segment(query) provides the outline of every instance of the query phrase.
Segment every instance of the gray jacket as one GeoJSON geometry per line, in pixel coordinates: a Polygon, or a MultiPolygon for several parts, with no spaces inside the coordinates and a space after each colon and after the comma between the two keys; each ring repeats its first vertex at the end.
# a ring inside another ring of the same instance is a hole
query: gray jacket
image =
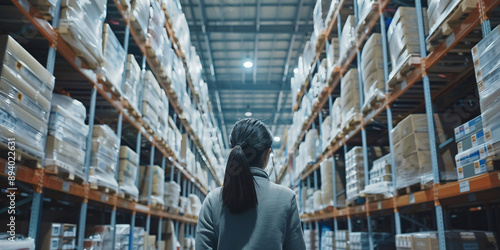
{"type": "Polygon", "coordinates": [[[256,181],[256,190],[258,201],[258,205],[254,208],[239,214],[231,214],[228,209],[222,206],[221,191],[221,187],[210,192],[204,201],[199,217],[196,236],[196,250],[214,249],[225,250],[255,249],[262,250],[295,249],[300,250],[305,249],[305,244],[296,202],[295,194],[287,187],[275,184],[269,181],[267,173],[263,170],[259,168],[252,167],[251,171],[256,181]]]}

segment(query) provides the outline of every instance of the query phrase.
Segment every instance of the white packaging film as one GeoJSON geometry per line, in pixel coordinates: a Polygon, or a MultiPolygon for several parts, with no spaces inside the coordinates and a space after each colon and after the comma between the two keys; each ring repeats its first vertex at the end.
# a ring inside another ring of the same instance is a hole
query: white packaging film
{"type": "Polygon", "coordinates": [[[119,139],[113,130],[108,125],[95,125],[93,129],[91,163],[89,173],[89,182],[95,183],[99,186],[103,186],[118,191],[118,184],[115,178],[115,171],[117,163],[119,151],[119,139]]]}
{"type": "Polygon", "coordinates": [[[139,199],[140,202],[145,203],[148,201],[148,188],[149,182],[152,182],[151,195],[151,200],[157,204],[164,205],[164,170],[160,167],[156,165],[151,166],[140,166],[139,187],[140,194],[139,199]],[[152,180],[149,179],[151,175],[150,171],[152,171],[152,180]]]}
{"type": "Polygon", "coordinates": [[[103,62],[103,73],[107,80],[118,89],[122,91],[122,80],[126,57],[127,55],[124,49],[115,35],[108,24],[104,24],[102,36],[103,41],[102,46],[104,59],[103,62]]]}
{"type": "Polygon", "coordinates": [[[140,31],[139,36],[142,41],[145,41],[147,36],[148,23],[149,19],[150,11],[150,0],[134,0],[132,2],[130,19],[133,26],[140,31]]]}
{"type": "Polygon", "coordinates": [[[360,192],[364,189],[365,185],[364,180],[364,170],[362,148],[360,147],[353,147],[350,151],[346,153],[345,157],[346,175],[346,190],[347,200],[352,201],[359,197],[360,192]]]}
{"type": "Polygon", "coordinates": [[[103,60],[102,39],[103,24],[106,16],[107,0],[89,1],[64,0],[61,4],[62,7],[60,21],[58,30],[61,36],[86,62],[91,69],[96,69],[103,60]]]}
{"type": "Polygon", "coordinates": [[[134,55],[130,54],[127,56],[126,73],[125,78],[125,83],[123,89],[124,96],[133,107],[134,109],[138,111],[138,99],[141,89],[140,79],[141,77],[141,69],[138,64],[136,60],[134,55]]]}
{"type": "Polygon", "coordinates": [[[135,184],[137,176],[138,154],[130,148],[126,146],[121,146],[120,151],[119,160],[120,158],[119,166],[118,181],[120,193],[121,192],[128,194],[138,200],[139,191],[135,184]]]}
{"type": "Polygon", "coordinates": [[[368,194],[381,194],[385,197],[392,197],[393,195],[392,175],[391,168],[391,160],[390,153],[374,161],[373,162],[373,166],[370,172],[369,184],[365,186],[363,193],[368,194]]]}
{"type": "Polygon", "coordinates": [[[165,205],[174,208],[179,208],[179,202],[180,194],[181,190],[180,185],[175,182],[171,181],[164,183],[164,195],[165,205]]]}
{"type": "Polygon", "coordinates": [[[341,39],[339,43],[339,61],[338,65],[342,65],[343,63],[347,58],[348,53],[355,45],[356,36],[355,27],[356,27],[355,18],[353,15],[349,15],[344,25],[342,30],[341,39]]]}

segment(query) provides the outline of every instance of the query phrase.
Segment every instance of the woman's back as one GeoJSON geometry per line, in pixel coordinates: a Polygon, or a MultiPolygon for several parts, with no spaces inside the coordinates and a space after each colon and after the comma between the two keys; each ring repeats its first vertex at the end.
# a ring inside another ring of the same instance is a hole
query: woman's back
{"type": "Polygon", "coordinates": [[[242,213],[232,214],[227,208],[223,207],[221,197],[221,188],[217,188],[210,193],[205,200],[199,218],[196,240],[196,249],[218,249],[222,250],[229,249],[233,250],[238,249],[305,249],[305,245],[299,219],[295,196],[291,190],[283,186],[277,185],[269,181],[266,172],[259,168],[252,167],[251,171],[255,179],[255,188],[257,195],[258,203],[256,207],[242,213]]]}

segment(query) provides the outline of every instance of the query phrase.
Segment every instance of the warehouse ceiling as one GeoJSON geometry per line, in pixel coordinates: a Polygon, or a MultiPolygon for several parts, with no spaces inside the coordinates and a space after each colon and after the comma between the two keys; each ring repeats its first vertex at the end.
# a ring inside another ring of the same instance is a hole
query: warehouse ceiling
{"type": "MultiPolygon", "coordinates": [[[[289,82],[305,44],[309,40],[313,28],[312,17],[315,0],[180,0],[184,12],[190,27],[192,45],[196,47],[204,68],[203,74],[205,81],[209,83],[209,88],[214,111],[219,120],[223,133],[229,134],[235,122],[239,119],[244,117],[249,110],[254,118],[262,119],[270,128],[275,136],[282,137],[286,126],[292,123],[291,100],[289,82]],[[253,62],[253,68],[244,68],[243,63],[248,60],[253,62]]],[[[280,147],[279,141],[274,147],[280,147]]]]}

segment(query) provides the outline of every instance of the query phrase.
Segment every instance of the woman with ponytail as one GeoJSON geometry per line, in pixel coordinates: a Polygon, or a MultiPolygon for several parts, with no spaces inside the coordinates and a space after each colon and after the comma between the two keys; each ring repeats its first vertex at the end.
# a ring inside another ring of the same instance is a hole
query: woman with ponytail
{"type": "Polygon", "coordinates": [[[305,245],[296,203],[295,193],[286,187],[272,183],[264,169],[267,165],[271,151],[272,139],[271,133],[264,123],[255,119],[243,119],[236,123],[230,135],[231,150],[227,161],[223,186],[210,192],[204,201],[199,217],[196,236],[196,250],[214,249],[225,250],[255,249],[262,250],[296,249],[300,250],[305,249],[305,245]]]}

